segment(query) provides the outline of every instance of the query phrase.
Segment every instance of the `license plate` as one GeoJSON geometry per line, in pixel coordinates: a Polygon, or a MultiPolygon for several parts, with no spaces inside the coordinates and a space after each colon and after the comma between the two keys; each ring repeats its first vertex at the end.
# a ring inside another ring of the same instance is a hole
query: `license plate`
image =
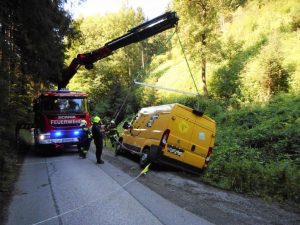
{"type": "Polygon", "coordinates": [[[78,138],[64,138],[62,139],[53,139],[53,143],[65,143],[74,142],[78,142],[78,138]]]}
{"type": "Polygon", "coordinates": [[[63,138],[62,141],[63,143],[68,142],[78,142],[78,138],[63,138]]]}

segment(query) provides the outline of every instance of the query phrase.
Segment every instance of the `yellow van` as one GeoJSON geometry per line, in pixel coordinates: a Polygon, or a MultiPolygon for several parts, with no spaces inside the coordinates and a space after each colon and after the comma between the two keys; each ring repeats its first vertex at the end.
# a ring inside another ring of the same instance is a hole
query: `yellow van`
{"type": "Polygon", "coordinates": [[[132,124],[125,122],[123,127],[125,130],[120,138],[115,150],[116,155],[126,151],[140,156],[140,164],[142,167],[151,162],[170,165],[192,172],[200,172],[202,168],[206,167],[209,161],[215,141],[216,127],[215,121],[198,111],[180,104],[170,104],[143,108],[139,111],[132,124]]]}

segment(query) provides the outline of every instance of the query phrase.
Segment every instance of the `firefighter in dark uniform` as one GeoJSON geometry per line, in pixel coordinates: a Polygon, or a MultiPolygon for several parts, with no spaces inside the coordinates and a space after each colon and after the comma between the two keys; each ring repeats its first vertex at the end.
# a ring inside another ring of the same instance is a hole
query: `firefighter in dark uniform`
{"type": "Polygon", "coordinates": [[[104,162],[101,158],[103,146],[103,134],[101,130],[101,121],[100,117],[96,116],[93,119],[92,133],[94,141],[94,143],[96,147],[96,154],[97,164],[103,164],[104,162]]]}
{"type": "Polygon", "coordinates": [[[119,133],[118,133],[116,125],[114,120],[113,119],[107,127],[108,132],[108,136],[110,140],[112,146],[113,148],[118,141],[119,137],[119,133]]]}
{"type": "Polygon", "coordinates": [[[81,120],[80,123],[81,130],[80,133],[78,140],[79,138],[78,148],[79,152],[79,156],[83,158],[86,158],[86,155],[90,147],[90,143],[92,139],[92,136],[90,131],[88,127],[87,129],[87,122],[85,120],[81,120]]]}

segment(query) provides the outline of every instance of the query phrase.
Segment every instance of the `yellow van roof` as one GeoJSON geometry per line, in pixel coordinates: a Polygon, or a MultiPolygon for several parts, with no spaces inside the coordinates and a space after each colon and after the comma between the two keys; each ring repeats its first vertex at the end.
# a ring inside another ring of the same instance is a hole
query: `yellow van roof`
{"type": "Polygon", "coordinates": [[[169,104],[157,106],[146,107],[141,109],[139,112],[139,114],[152,114],[160,112],[171,112],[175,105],[176,105],[174,102],[173,104],[169,104]]]}

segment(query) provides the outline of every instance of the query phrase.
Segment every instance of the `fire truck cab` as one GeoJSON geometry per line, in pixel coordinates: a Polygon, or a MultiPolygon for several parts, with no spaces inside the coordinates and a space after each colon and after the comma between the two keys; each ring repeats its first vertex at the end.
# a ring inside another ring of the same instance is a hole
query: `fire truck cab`
{"type": "Polygon", "coordinates": [[[34,124],[23,123],[17,126],[16,133],[18,144],[23,147],[26,146],[34,146],[38,148],[49,146],[57,148],[62,148],[69,145],[76,145],[78,142],[78,138],[80,134],[80,120],[87,120],[87,125],[89,128],[91,124],[87,94],[79,91],[59,90],[48,91],[41,94],[34,102],[33,108],[34,112],[34,124]]]}

